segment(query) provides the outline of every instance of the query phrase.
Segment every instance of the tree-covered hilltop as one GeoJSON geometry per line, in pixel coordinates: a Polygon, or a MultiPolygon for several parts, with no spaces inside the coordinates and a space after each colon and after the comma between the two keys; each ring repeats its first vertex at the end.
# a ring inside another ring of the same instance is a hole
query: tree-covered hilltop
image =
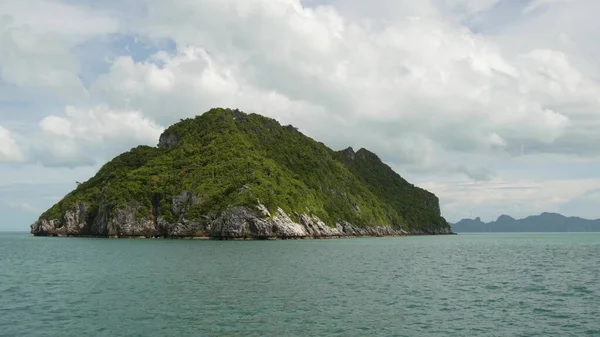
{"type": "Polygon", "coordinates": [[[40,235],[144,236],[270,237],[367,235],[408,233],[450,233],[450,227],[440,215],[438,200],[434,195],[408,183],[379,160],[376,155],[362,149],[357,153],[335,152],[301,133],[292,126],[281,126],[277,121],[255,114],[246,114],[237,110],[217,108],[191,119],[184,120],[168,128],[160,138],[158,147],[141,146],[119,156],[103,166],[95,176],[82,184],[42,215],[32,227],[32,233],[40,235]]]}

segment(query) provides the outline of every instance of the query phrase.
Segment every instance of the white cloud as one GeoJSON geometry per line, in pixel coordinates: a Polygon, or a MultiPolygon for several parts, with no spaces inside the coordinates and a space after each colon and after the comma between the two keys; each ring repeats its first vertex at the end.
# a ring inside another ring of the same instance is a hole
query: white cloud
{"type": "Polygon", "coordinates": [[[47,88],[55,90],[64,97],[66,95],[85,95],[85,90],[78,76],[80,64],[72,49],[79,44],[93,37],[116,32],[118,28],[118,22],[103,13],[94,12],[82,6],[67,5],[58,1],[44,0],[9,0],[0,2],[0,62],[0,79],[21,86],[47,88]]]}
{"type": "Polygon", "coordinates": [[[578,1],[576,0],[532,0],[523,10],[524,14],[535,10],[538,9],[543,6],[548,5],[555,3],[563,2],[578,1]]]}
{"type": "Polygon", "coordinates": [[[30,28],[26,27],[20,28],[3,27],[0,20],[0,42],[2,46],[0,50],[0,67],[2,79],[7,82],[22,86],[56,88],[60,90],[82,90],[77,74],[77,61],[70,53],[67,47],[61,44],[60,40],[55,37],[34,34],[30,28]]]}
{"type": "MultiPolygon", "coordinates": [[[[322,111],[330,121],[344,120],[344,125],[351,127],[341,134],[325,131],[336,126],[324,124],[312,125],[304,116],[288,116],[312,135],[331,135],[325,141],[336,144],[342,142],[376,147],[381,144],[430,144],[428,152],[440,150],[471,151],[497,151],[500,147],[509,150],[523,146],[543,148],[547,151],[561,151],[550,147],[554,142],[580,126],[576,113],[554,103],[575,101],[586,104],[588,117],[600,106],[597,100],[598,85],[578,72],[563,54],[554,50],[534,50],[524,54],[504,54],[501,47],[461,26],[446,22],[434,14],[433,5],[393,5],[413,8],[425,17],[418,19],[402,17],[379,28],[346,19],[333,7],[302,8],[298,1],[183,1],[168,5],[158,1],[148,1],[148,17],[132,27],[141,35],[154,39],[173,39],[179,47],[175,54],[160,54],[162,67],[150,62],[135,62],[130,58],[118,58],[109,73],[96,84],[94,94],[117,106],[139,109],[166,122],[177,115],[191,115],[216,105],[229,105],[251,110],[272,93],[297,104],[313,108],[305,114],[322,111]]],[[[412,146],[400,147],[385,154],[388,160],[403,161],[414,159],[412,146]]],[[[472,12],[490,8],[496,2],[490,1],[478,7],[472,2],[458,2],[449,5],[462,6],[472,12]]],[[[439,165],[436,161],[422,160],[425,165],[439,165]]]]}
{"type": "Polygon", "coordinates": [[[90,109],[77,109],[73,107],[67,107],[64,116],[48,116],[38,124],[42,133],[37,148],[39,155],[43,162],[55,165],[67,165],[90,164],[95,160],[115,153],[115,147],[118,143],[118,148],[131,147],[140,144],[156,145],[159,137],[164,129],[153,121],[145,117],[138,111],[125,111],[113,110],[103,106],[97,106],[90,109]]]}
{"type": "Polygon", "coordinates": [[[80,42],[90,37],[98,35],[111,33],[116,31],[119,25],[117,20],[109,15],[110,14],[100,10],[94,10],[83,5],[67,4],[59,0],[5,0],[0,3],[0,11],[5,16],[12,18],[12,26],[21,27],[29,27],[34,32],[40,34],[56,34],[70,41],[80,42]]]}
{"type": "Polygon", "coordinates": [[[19,162],[24,160],[24,155],[12,134],[9,130],[0,125],[0,162],[19,162]]]}
{"type": "Polygon", "coordinates": [[[442,0],[441,2],[451,7],[471,15],[475,13],[484,11],[489,9],[500,2],[500,0],[442,0]]]}
{"type": "MultiPolygon", "coordinates": [[[[338,145],[347,144],[387,150],[385,157],[390,161],[418,163],[429,167],[441,164],[432,159],[441,151],[513,151],[524,146],[550,152],[573,149],[551,147],[560,138],[570,138],[569,130],[579,130],[581,110],[574,112],[564,108],[564,104],[575,101],[588,107],[585,116],[598,106],[598,85],[580,74],[561,52],[548,49],[537,49],[523,54],[505,55],[501,47],[464,27],[442,19],[434,2],[419,5],[399,4],[389,5],[413,16],[402,16],[380,27],[344,18],[343,11],[327,6],[303,8],[298,1],[183,1],[167,5],[163,2],[147,0],[148,15],[130,27],[144,38],[173,40],[178,44],[175,52],[159,52],[151,59],[137,62],[127,56],[116,58],[108,74],[91,84],[90,101],[124,110],[133,109],[166,124],[217,106],[233,106],[252,111],[264,106],[269,97],[277,96],[284,106],[304,107],[296,114],[284,113],[276,106],[258,111],[279,118],[286,117],[311,135],[330,135],[324,141],[338,145]],[[348,127],[343,134],[328,132],[332,125],[311,122],[304,115],[327,114],[326,120],[348,127]],[[424,17],[415,19],[413,13],[424,17]],[[384,130],[373,134],[371,130],[384,130]]],[[[473,13],[491,8],[497,2],[445,1],[445,6],[473,13]]],[[[385,8],[386,1],[378,1],[374,8],[385,8]]],[[[98,24],[105,31],[110,31],[111,24],[98,24]]]]}
{"type": "MultiPolygon", "coordinates": [[[[500,178],[496,178],[488,182],[464,182],[447,180],[443,182],[425,183],[421,185],[437,194],[442,200],[443,213],[452,221],[457,221],[466,217],[474,218],[479,216],[485,221],[490,221],[502,214],[508,214],[515,217],[523,217],[551,210],[561,210],[568,214],[573,207],[563,207],[573,200],[578,200],[586,196],[591,196],[588,191],[600,189],[600,179],[539,180],[535,179],[521,179],[507,180],[500,178]]],[[[587,207],[585,216],[592,217],[600,217],[598,210],[587,207]]],[[[593,197],[597,197],[596,193],[593,197]]]]}
{"type": "Polygon", "coordinates": [[[152,141],[156,141],[163,129],[153,122],[145,117],[138,111],[113,111],[101,105],[91,109],[81,110],[70,106],[66,108],[64,117],[51,116],[47,117],[40,122],[40,127],[46,134],[62,138],[74,139],[87,141],[92,143],[99,144],[109,139],[120,138],[129,138],[143,142],[152,141]]]}

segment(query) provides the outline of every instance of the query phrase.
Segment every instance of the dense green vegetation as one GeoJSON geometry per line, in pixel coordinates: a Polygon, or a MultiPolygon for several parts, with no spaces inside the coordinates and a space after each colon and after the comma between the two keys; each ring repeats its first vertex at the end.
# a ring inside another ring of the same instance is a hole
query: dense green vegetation
{"type": "Polygon", "coordinates": [[[173,197],[190,190],[201,200],[186,214],[186,218],[198,218],[204,215],[217,214],[230,206],[264,204],[272,213],[279,207],[292,216],[296,213],[316,214],[329,225],[344,220],[360,226],[389,224],[397,228],[417,230],[424,227],[443,227],[448,225],[439,214],[439,208],[435,196],[408,183],[373,155],[364,150],[359,151],[354,160],[334,151],[304,135],[291,126],[282,126],[275,120],[254,114],[245,114],[237,110],[213,109],[203,115],[177,123],[166,130],[157,148],[141,146],[119,156],[101,168],[97,175],[83,184],[41,216],[46,219],[61,219],[66,210],[81,200],[91,206],[90,217],[94,217],[100,202],[113,211],[131,205],[138,207],[139,216],[162,216],[169,222],[178,221],[172,211],[173,197]]]}
{"type": "Polygon", "coordinates": [[[430,192],[415,186],[404,179],[395,172],[387,165],[382,162],[377,155],[361,148],[354,156],[346,151],[341,151],[337,153],[338,159],[343,162],[358,179],[364,184],[381,200],[390,205],[404,217],[409,225],[409,229],[416,230],[423,229],[418,225],[427,224],[432,228],[443,228],[449,226],[445,219],[440,216],[439,209],[439,202],[436,196],[430,192]]]}

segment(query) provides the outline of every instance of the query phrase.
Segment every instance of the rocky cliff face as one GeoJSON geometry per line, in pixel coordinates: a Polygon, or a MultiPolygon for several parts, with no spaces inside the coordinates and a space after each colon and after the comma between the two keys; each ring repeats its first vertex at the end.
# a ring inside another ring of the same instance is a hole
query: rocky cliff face
{"type": "MultiPolygon", "coordinates": [[[[84,236],[125,238],[140,237],[151,238],[162,237],[232,239],[262,239],[323,238],[351,237],[362,236],[391,236],[429,234],[451,234],[450,230],[415,232],[409,233],[403,230],[394,229],[388,226],[376,226],[361,228],[347,222],[337,223],[335,227],[329,227],[314,215],[297,214],[298,222],[294,220],[280,208],[274,216],[260,203],[256,209],[242,206],[230,208],[218,216],[201,219],[187,219],[183,214],[175,223],[170,223],[161,217],[155,219],[151,216],[139,217],[135,206],[129,206],[115,212],[112,218],[107,217],[105,211],[101,210],[94,219],[90,219],[88,211],[89,206],[84,204],[78,204],[67,212],[62,220],[49,220],[41,219],[32,224],[31,231],[36,236],[84,236]]],[[[174,207],[181,207],[181,203],[174,203],[174,207]]],[[[181,195],[173,199],[180,201],[181,195]]]]}
{"type": "Polygon", "coordinates": [[[160,137],[158,147],[165,149],[171,149],[175,147],[179,141],[179,137],[175,134],[169,133],[163,133],[160,137]]]}

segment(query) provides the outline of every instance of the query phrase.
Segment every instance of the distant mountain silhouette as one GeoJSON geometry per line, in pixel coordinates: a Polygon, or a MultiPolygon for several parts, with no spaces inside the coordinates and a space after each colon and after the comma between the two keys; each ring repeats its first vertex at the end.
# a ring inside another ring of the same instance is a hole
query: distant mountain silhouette
{"type": "Polygon", "coordinates": [[[515,219],[507,215],[502,215],[495,221],[487,223],[483,222],[479,217],[475,219],[464,219],[456,223],[451,225],[453,231],[457,233],[466,232],[600,232],[600,219],[592,220],[584,219],[577,217],[567,217],[563,215],[555,213],[545,213],[538,215],[532,216],[522,219],[515,219]]]}

